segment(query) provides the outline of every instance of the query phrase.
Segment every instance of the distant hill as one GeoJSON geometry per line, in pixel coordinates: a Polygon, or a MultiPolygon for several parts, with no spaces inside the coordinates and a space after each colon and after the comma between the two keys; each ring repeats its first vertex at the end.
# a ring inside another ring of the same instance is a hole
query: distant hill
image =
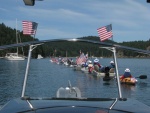
{"type": "MultiPolygon", "coordinates": [[[[87,54],[88,51],[89,56],[94,56],[101,57],[99,56],[108,57],[112,57],[112,53],[109,51],[105,51],[92,44],[87,44],[79,42],[78,43],[68,42],[52,42],[54,43],[49,43],[39,46],[33,51],[32,56],[34,58],[36,58],[38,54],[40,54],[45,57],[54,56],[52,55],[59,56],[66,56],[66,52],[68,57],[77,56],[79,55],[79,52],[80,50],[87,54]]],[[[0,25],[0,45],[5,45],[12,44],[16,43],[16,29],[13,29],[7,26],[3,23],[1,24],[0,25]]],[[[108,40],[105,42],[113,43],[126,46],[142,49],[146,50],[150,50],[150,40],[146,41],[135,41],[118,43],[110,40],[108,40]]],[[[119,57],[143,57],[143,55],[129,51],[125,50],[118,50],[117,53],[119,57]]],[[[39,40],[38,39],[28,36],[23,35],[22,31],[20,31],[20,34],[21,42],[26,42],[35,40],[39,40]]],[[[81,37],[81,38],[90,40],[99,41],[100,41],[99,37],[95,36],[88,36],[84,37],[81,37]]],[[[4,55],[8,52],[13,52],[17,50],[13,48],[12,49],[4,50],[0,52],[0,56],[6,56],[4,55]]],[[[28,47],[24,47],[24,51],[26,56],[28,55],[28,47]]],[[[18,50],[21,51],[21,48],[18,50]]]]}

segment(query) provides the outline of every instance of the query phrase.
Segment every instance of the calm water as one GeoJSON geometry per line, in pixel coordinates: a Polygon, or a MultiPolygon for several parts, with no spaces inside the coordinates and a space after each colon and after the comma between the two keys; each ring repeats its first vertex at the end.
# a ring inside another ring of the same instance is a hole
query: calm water
{"type": "MultiPolygon", "coordinates": [[[[80,71],[75,71],[71,68],[63,65],[59,65],[52,63],[49,60],[51,59],[42,59],[38,60],[36,59],[32,59],[31,62],[26,91],[25,95],[27,95],[33,97],[54,97],[56,94],[57,89],[61,87],[66,87],[68,84],[68,80],[70,80],[72,85],[73,86],[77,86],[81,91],[83,97],[117,97],[118,95],[118,91],[116,81],[114,80],[107,82],[103,82],[101,78],[94,78],[92,75],[83,73],[80,71]]],[[[149,73],[150,63],[150,59],[118,59],[119,74],[123,74],[123,73],[126,67],[130,68],[132,75],[137,77],[144,74],[148,76],[148,78],[146,79],[138,79],[138,83],[136,86],[122,85],[122,89],[123,97],[133,98],[138,100],[150,106],[150,77],[149,73]]],[[[25,71],[27,60],[23,61],[8,61],[4,59],[0,59],[0,105],[2,105],[8,101],[13,98],[20,97],[21,95],[23,82],[25,71]]],[[[107,66],[112,59],[106,58],[102,59],[100,59],[100,61],[103,66],[107,66]]]]}

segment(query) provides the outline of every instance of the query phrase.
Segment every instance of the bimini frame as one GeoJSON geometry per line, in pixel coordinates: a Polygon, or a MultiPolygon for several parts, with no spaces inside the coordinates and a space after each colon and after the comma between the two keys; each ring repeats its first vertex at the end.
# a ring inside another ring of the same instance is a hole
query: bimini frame
{"type": "Polygon", "coordinates": [[[26,69],[24,80],[22,91],[22,95],[21,96],[23,100],[25,97],[25,92],[27,79],[29,71],[30,61],[33,48],[34,49],[39,45],[44,44],[42,43],[55,42],[64,42],[68,41],[73,42],[81,42],[90,43],[103,46],[105,48],[113,52],[114,60],[115,64],[115,68],[118,87],[118,91],[119,97],[115,99],[115,100],[112,104],[109,109],[112,109],[115,104],[116,104],[118,100],[124,100],[124,98],[122,98],[122,95],[120,83],[118,71],[118,67],[116,57],[116,49],[121,49],[130,50],[135,52],[144,54],[149,55],[150,53],[150,51],[139,49],[129,47],[125,46],[123,46],[115,44],[103,42],[97,41],[88,40],[76,38],[77,39],[53,39],[49,40],[35,41],[21,43],[15,44],[6,45],[0,46],[0,50],[8,49],[9,48],[18,47],[29,46],[28,59],[26,69]]]}
{"type": "MultiPolygon", "coordinates": [[[[28,58],[26,69],[24,80],[23,86],[22,93],[21,97],[23,98],[25,96],[25,92],[27,80],[28,75],[29,71],[30,61],[33,48],[34,50],[38,45],[42,45],[40,44],[36,44],[34,45],[30,45],[29,49],[28,58]]],[[[122,98],[122,94],[121,89],[119,77],[118,68],[116,57],[116,47],[102,47],[105,48],[113,52],[115,65],[116,73],[118,88],[119,98],[122,98]]],[[[93,41],[88,40],[76,39],[68,39],[66,40],[58,40],[54,41],[54,40],[51,42],[55,41],[54,42],[66,41],[79,42],[83,42],[94,43],[100,45],[101,45],[101,43],[93,41]]],[[[104,45],[106,45],[105,43],[104,45]]]]}
{"type": "Polygon", "coordinates": [[[118,71],[118,67],[116,59],[116,49],[120,48],[119,49],[131,50],[135,52],[149,55],[150,53],[150,51],[139,49],[129,47],[125,46],[123,46],[115,44],[103,42],[88,40],[76,38],[77,39],[53,39],[49,40],[37,41],[26,42],[22,43],[9,45],[1,46],[0,45],[0,50],[1,50],[14,47],[20,47],[29,45],[30,46],[29,48],[28,59],[26,69],[24,80],[23,86],[22,93],[21,97],[24,97],[25,95],[26,83],[28,75],[30,62],[32,50],[38,46],[39,45],[44,44],[42,43],[55,42],[67,42],[65,41],[72,42],[80,42],[91,43],[93,44],[105,46],[105,48],[106,48],[111,51],[112,51],[114,56],[114,60],[116,68],[115,68],[117,80],[118,88],[119,99],[120,98],[121,100],[122,96],[122,95],[120,83],[118,71]]]}
{"type": "Polygon", "coordinates": [[[33,51],[38,45],[42,45],[41,44],[38,44],[34,45],[30,45],[29,48],[28,57],[26,69],[24,80],[22,91],[22,93],[21,97],[24,97],[25,96],[25,92],[27,80],[28,75],[29,71],[30,62],[32,53],[32,49],[33,51]]]}

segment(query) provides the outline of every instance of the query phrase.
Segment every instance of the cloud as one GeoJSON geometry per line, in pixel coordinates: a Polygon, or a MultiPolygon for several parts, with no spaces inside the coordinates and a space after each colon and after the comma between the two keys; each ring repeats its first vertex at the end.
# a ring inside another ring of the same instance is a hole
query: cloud
{"type": "Polygon", "coordinates": [[[1,14],[3,12],[7,12],[8,10],[4,8],[0,8],[1,14]]]}
{"type": "Polygon", "coordinates": [[[46,29],[38,29],[39,33],[38,31],[37,33],[39,40],[41,40],[45,39],[43,40],[47,39],[51,39],[66,38],[76,38],[82,36],[74,33],[62,31],[58,29],[48,28],[44,28],[46,29]]]}
{"type": "MultiPolygon", "coordinates": [[[[90,0],[80,0],[72,1],[68,0],[64,1],[53,0],[40,2],[36,2],[36,4],[34,7],[30,7],[26,6],[21,2],[23,1],[18,0],[19,4],[15,7],[9,7],[7,10],[5,5],[5,7],[1,7],[0,11],[3,12],[8,12],[0,14],[2,15],[1,22],[7,23],[7,25],[14,28],[15,19],[17,18],[18,20],[18,29],[22,29],[21,21],[23,20],[27,20],[34,21],[38,23],[38,31],[36,36],[41,38],[52,37],[69,37],[69,39],[72,35],[73,37],[97,35],[97,28],[110,24],[112,24],[113,30],[114,36],[115,34],[116,39],[120,40],[120,34],[121,34],[127,37],[137,37],[130,40],[134,40],[142,38],[139,34],[143,32],[143,36],[148,37],[149,35],[149,30],[150,26],[149,22],[150,18],[149,12],[149,4],[146,4],[146,2],[133,0],[116,0],[112,2],[113,1],[104,1],[94,0],[94,2],[90,0]],[[10,14],[11,11],[11,16],[10,14]]],[[[13,1],[12,4],[14,3],[13,1]]]]}

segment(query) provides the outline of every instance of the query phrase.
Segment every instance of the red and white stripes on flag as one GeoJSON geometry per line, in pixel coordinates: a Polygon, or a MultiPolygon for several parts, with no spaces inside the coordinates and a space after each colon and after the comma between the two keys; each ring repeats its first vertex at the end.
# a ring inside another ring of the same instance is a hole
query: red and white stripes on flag
{"type": "Polygon", "coordinates": [[[37,28],[38,24],[39,23],[28,21],[22,21],[23,30],[23,34],[26,35],[35,35],[36,33],[37,28]]]}
{"type": "Polygon", "coordinates": [[[51,58],[52,62],[58,62],[58,59],[54,58],[51,58]]]}
{"type": "Polygon", "coordinates": [[[83,52],[76,60],[76,64],[79,65],[86,62],[87,59],[85,55],[84,54],[83,52]]]}
{"type": "Polygon", "coordinates": [[[112,29],[112,25],[110,24],[111,25],[104,26],[100,28],[97,29],[98,33],[99,36],[101,41],[104,41],[108,39],[113,37],[112,29]]]}

